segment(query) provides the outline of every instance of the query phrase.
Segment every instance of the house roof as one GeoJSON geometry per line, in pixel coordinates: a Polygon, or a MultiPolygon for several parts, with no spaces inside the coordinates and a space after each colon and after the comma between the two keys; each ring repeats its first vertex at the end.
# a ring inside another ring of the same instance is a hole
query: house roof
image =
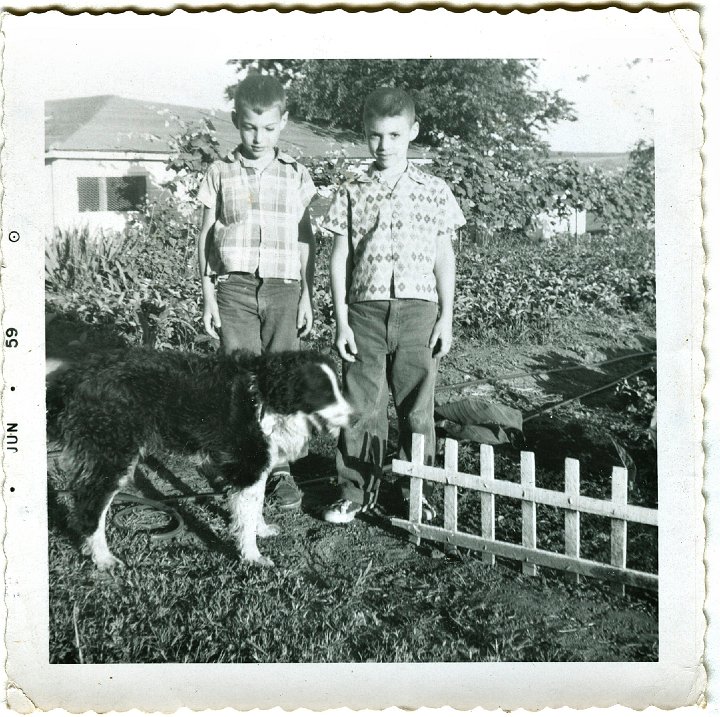
{"type": "MultiPolygon", "coordinates": [[[[100,151],[122,151],[167,154],[169,150],[168,139],[179,132],[178,118],[185,122],[195,122],[204,117],[210,117],[216,131],[221,150],[226,153],[238,144],[238,130],[233,126],[229,112],[219,111],[211,112],[201,108],[125,98],[113,95],[95,96],[45,101],[45,150],[100,151]]],[[[343,150],[352,159],[368,159],[369,155],[363,138],[355,133],[290,120],[281,135],[280,149],[294,156],[321,156],[338,149],[343,150]]],[[[420,150],[411,147],[408,157],[421,158],[426,155],[420,150]]]]}

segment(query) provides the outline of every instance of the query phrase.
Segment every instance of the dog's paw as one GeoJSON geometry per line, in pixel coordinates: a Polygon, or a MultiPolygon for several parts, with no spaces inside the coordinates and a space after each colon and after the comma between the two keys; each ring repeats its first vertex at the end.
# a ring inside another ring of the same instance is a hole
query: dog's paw
{"type": "Polygon", "coordinates": [[[126,567],[124,562],[110,553],[106,555],[100,556],[93,556],[93,560],[97,569],[103,572],[111,572],[117,569],[122,569],[126,567]]]}
{"type": "Polygon", "coordinates": [[[274,567],[274,561],[266,557],[261,555],[257,561],[253,561],[257,564],[263,567],[274,567]]]}
{"type": "Polygon", "coordinates": [[[271,559],[266,557],[262,555],[258,552],[257,554],[243,555],[243,559],[247,562],[263,567],[274,567],[274,563],[271,559]]]}
{"type": "Polygon", "coordinates": [[[272,537],[276,536],[280,533],[280,529],[278,525],[274,524],[266,524],[258,526],[257,533],[258,537],[263,538],[272,537]]]}

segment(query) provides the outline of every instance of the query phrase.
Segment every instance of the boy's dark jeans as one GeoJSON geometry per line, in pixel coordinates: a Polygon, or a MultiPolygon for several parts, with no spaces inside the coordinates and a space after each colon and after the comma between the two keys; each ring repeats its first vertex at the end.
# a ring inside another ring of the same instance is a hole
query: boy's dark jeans
{"type": "MultiPolygon", "coordinates": [[[[275,278],[263,279],[251,274],[233,273],[217,282],[216,295],[221,324],[221,348],[226,355],[237,349],[244,349],[256,355],[267,352],[276,352],[300,349],[297,326],[297,313],[300,294],[300,282],[275,278]]],[[[289,465],[282,464],[275,467],[272,474],[289,472],[289,465]]]]}
{"type": "Polygon", "coordinates": [[[297,313],[300,294],[300,282],[281,279],[262,279],[252,274],[234,273],[218,280],[216,293],[221,325],[221,348],[226,354],[240,348],[257,355],[264,353],[298,349],[297,313]]]}
{"type": "Polygon", "coordinates": [[[438,363],[428,345],[437,317],[438,305],[433,302],[410,299],[398,299],[390,301],[370,301],[350,304],[348,314],[349,325],[353,331],[358,353],[355,363],[343,362],[343,383],[347,399],[353,407],[356,421],[341,433],[336,456],[336,465],[342,498],[366,505],[373,504],[377,497],[388,434],[388,384],[393,395],[398,416],[400,457],[410,460],[413,431],[425,435],[425,463],[433,463],[435,450],[434,394],[438,363]]]}

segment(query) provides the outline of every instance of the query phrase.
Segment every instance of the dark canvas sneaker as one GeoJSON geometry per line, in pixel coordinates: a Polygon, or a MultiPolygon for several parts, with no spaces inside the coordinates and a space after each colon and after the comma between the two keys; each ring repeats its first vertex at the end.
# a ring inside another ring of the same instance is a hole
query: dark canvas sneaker
{"type": "Polygon", "coordinates": [[[280,510],[291,510],[299,508],[302,502],[302,493],[296,484],[291,474],[287,472],[277,472],[269,476],[268,481],[268,487],[266,494],[268,503],[280,510]]]}
{"type": "Polygon", "coordinates": [[[335,524],[346,524],[352,522],[357,514],[364,510],[364,506],[347,499],[342,499],[337,501],[323,511],[322,515],[322,519],[327,522],[335,524]]]}

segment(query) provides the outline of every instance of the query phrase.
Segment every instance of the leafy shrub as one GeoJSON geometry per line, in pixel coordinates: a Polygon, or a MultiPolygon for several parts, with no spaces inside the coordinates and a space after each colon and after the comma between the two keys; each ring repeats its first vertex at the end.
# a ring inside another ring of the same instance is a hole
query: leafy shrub
{"type": "Polygon", "coordinates": [[[625,236],[629,230],[642,229],[646,230],[654,227],[654,214],[655,210],[654,197],[655,184],[654,173],[654,146],[643,141],[639,141],[630,153],[628,168],[619,171],[596,174],[593,198],[586,206],[602,218],[609,236],[625,236]]]}
{"type": "MultiPolygon", "coordinates": [[[[579,242],[563,240],[541,245],[524,242],[487,242],[481,249],[459,252],[455,313],[455,328],[463,338],[544,340],[559,321],[578,314],[595,316],[642,312],[652,315],[656,306],[652,237],[648,235],[620,244],[610,237],[579,242]]],[[[169,236],[146,233],[136,226],[124,234],[89,237],[86,231],[61,233],[49,240],[46,281],[48,306],[54,311],[71,312],[89,324],[111,325],[131,343],[149,342],[159,347],[208,348],[213,344],[204,336],[200,320],[200,291],[197,279],[193,236],[169,236]]],[[[310,345],[327,350],[333,343],[334,325],[328,268],[331,242],[318,235],[315,289],[315,331],[310,345]]]]}
{"type": "Polygon", "coordinates": [[[635,242],[621,245],[611,238],[578,241],[562,240],[540,246],[519,241],[508,244],[497,241],[487,243],[482,250],[469,251],[459,254],[457,264],[456,325],[460,333],[467,338],[488,338],[488,331],[508,339],[525,333],[528,338],[540,338],[551,329],[556,321],[582,312],[615,315],[627,312],[654,312],[655,296],[653,245],[650,237],[638,237],[635,242]]]}
{"type": "MultiPolygon", "coordinates": [[[[652,220],[654,175],[652,146],[637,145],[627,170],[613,174],[584,170],[571,162],[552,164],[526,148],[503,147],[500,137],[487,136],[485,144],[497,148],[480,150],[453,138],[443,136],[433,171],[447,179],[471,223],[482,229],[485,241],[459,252],[455,326],[465,338],[543,338],[559,320],[583,312],[612,314],[654,311],[655,289],[652,236],[647,229],[652,220]],[[574,242],[560,239],[541,247],[527,239],[538,211],[566,212],[571,207],[597,208],[605,200],[604,216],[617,232],[599,240],[574,242]]],[[[200,292],[196,274],[195,239],[199,230],[200,207],[196,197],[200,179],[211,162],[220,155],[211,119],[190,125],[175,118],[179,126],[168,167],[174,174],[165,186],[166,192],[145,207],[123,233],[90,236],[86,229],[58,233],[47,242],[46,280],[50,309],[73,313],[90,324],[113,325],[127,341],[151,343],[159,347],[195,348],[212,344],[200,325],[200,292]]],[[[334,327],[328,267],[330,243],[318,233],[315,290],[316,329],[311,344],[325,349],[332,345],[334,327]]],[[[341,151],[305,162],[321,192],[320,204],[358,168],[341,151]]]]}
{"type": "Polygon", "coordinates": [[[656,406],[656,372],[654,368],[645,372],[624,380],[615,388],[615,394],[622,400],[626,410],[646,426],[650,424],[650,421],[656,406]]]}
{"type": "Polygon", "coordinates": [[[630,153],[629,164],[625,169],[609,171],[592,166],[582,166],[573,160],[552,161],[543,151],[500,146],[478,146],[445,136],[433,164],[433,171],[449,183],[467,219],[470,232],[507,236],[531,237],[536,233],[539,216],[544,213],[568,218],[574,210],[592,211],[601,219],[608,235],[619,238],[652,228],[654,224],[654,147],[641,141],[630,153]]]}
{"type": "Polygon", "coordinates": [[[54,237],[46,243],[45,257],[46,278],[46,288],[52,291],[55,287],[71,290],[83,287],[96,276],[101,281],[109,281],[108,277],[115,275],[119,272],[118,262],[126,252],[130,243],[129,238],[122,234],[101,232],[95,235],[91,235],[86,226],[68,231],[56,231],[54,237]]]}
{"type": "Polygon", "coordinates": [[[200,332],[199,291],[194,278],[195,262],[192,252],[174,254],[168,247],[133,230],[123,233],[90,236],[85,229],[56,233],[47,243],[46,282],[46,302],[50,310],[71,315],[91,325],[108,326],[130,343],[146,343],[161,348],[195,348],[207,342],[200,332]]]}

